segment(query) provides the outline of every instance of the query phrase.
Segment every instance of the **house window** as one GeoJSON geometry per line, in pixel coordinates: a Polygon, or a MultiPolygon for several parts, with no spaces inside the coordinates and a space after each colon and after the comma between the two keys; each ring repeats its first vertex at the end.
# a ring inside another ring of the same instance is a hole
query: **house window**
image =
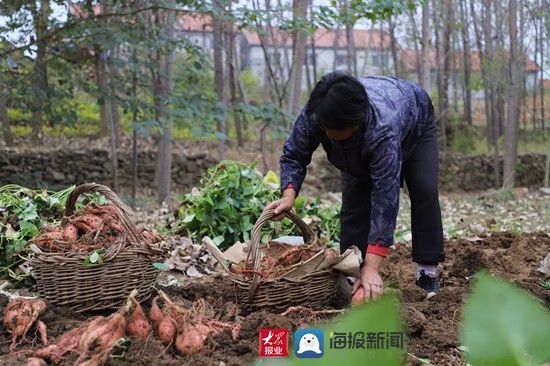
{"type": "Polygon", "coordinates": [[[373,66],[380,66],[381,64],[380,59],[380,55],[372,55],[371,60],[372,67],[373,66]]]}

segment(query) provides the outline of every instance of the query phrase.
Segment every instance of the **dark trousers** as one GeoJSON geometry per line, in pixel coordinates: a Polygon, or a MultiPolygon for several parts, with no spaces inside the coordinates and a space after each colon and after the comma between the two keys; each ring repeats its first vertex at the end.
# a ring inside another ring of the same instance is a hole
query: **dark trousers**
{"type": "MultiPolygon", "coordinates": [[[[414,262],[425,264],[436,264],[444,260],[443,234],[440,207],[438,197],[438,149],[436,133],[434,129],[421,137],[411,156],[404,161],[402,167],[402,178],[406,182],[411,202],[412,258],[414,262]]],[[[356,245],[363,253],[366,248],[370,226],[371,210],[371,182],[369,178],[358,178],[342,172],[342,207],[340,216],[341,226],[341,237],[340,248],[343,253],[350,245],[356,245]]]]}

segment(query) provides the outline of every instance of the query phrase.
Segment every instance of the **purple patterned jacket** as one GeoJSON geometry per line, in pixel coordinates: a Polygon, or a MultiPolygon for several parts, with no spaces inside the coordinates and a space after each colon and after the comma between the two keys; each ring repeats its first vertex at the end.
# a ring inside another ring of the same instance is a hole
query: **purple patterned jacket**
{"type": "Polygon", "coordinates": [[[284,146],[283,153],[280,159],[281,177],[281,188],[286,189],[290,183],[294,189],[299,192],[313,153],[321,143],[326,152],[328,160],[342,172],[360,178],[370,178],[372,183],[371,198],[372,211],[368,243],[384,247],[392,246],[399,204],[399,196],[402,163],[410,156],[420,135],[435,128],[433,105],[429,96],[424,89],[412,82],[396,78],[376,76],[359,78],[366,90],[370,104],[370,113],[367,121],[353,137],[345,141],[333,141],[328,138],[315,121],[309,119],[303,110],[294,123],[293,131],[284,146]]]}

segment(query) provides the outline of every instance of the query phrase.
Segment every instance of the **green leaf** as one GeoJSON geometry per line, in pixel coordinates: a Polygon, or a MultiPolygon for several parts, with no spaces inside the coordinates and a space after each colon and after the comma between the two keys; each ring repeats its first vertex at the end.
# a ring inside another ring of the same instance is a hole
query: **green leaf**
{"type": "Polygon", "coordinates": [[[169,267],[164,263],[158,262],[156,262],[152,265],[157,269],[163,271],[165,271],[169,269],[169,267]]]}
{"type": "Polygon", "coordinates": [[[98,262],[98,261],[100,257],[98,252],[96,251],[94,251],[91,255],[90,253],[89,260],[90,258],[90,263],[94,263],[98,262]]]}
{"type": "Polygon", "coordinates": [[[468,350],[468,357],[471,364],[476,365],[493,365],[506,366],[539,365],[550,360],[550,348],[547,343],[550,338],[550,313],[532,296],[500,279],[492,277],[488,274],[482,272],[476,276],[477,280],[465,307],[463,326],[461,337],[462,343],[468,350]]]}
{"type": "Polygon", "coordinates": [[[192,222],[195,217],[195,214],[189,214],[185,216],[182,221],[184,223],[188,223],[192,222]]]}
{"type": "Polygon", "coordinates": [[[214,238],[213,241],[217,246],[220,246],[221,242],[222,244],[224,240],[224,236],[218,236],[214,238]]]}
{"type": "Polygon", "coordinates": [[[20,231],[24,237],[32,238],[32,237],[36,236],[39,232],[38,228],[31,222],[26,221],[22,221],[21,223],[20,221],[20,231]]]}
{"type": "Polygon", "coordinates": [[[280,184],[280,180],[278,176],[274,171],[270,170],[264,175],[263,182],[267,184],[272,184],[276,186],[277,186],[280,184]]]}

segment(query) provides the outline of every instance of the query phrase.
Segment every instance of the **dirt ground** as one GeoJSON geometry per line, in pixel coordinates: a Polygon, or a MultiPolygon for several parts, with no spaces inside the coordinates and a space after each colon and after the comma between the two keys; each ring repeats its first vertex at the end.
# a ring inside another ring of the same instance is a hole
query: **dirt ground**
{"type": "MultiPolygon", "coordinates": [[[[451,239],[446,244],[447,259],[443,267],[444,285],[440,294],[429,300],[425,299],[422,292],[413,283],[414,267],[410,260],[410,245],[398,245],[387,258],[382,273],[388,287],[400,288],[409,342],[406,364],[420,365],[418,358],[429,359],[432,365],[466,365],[459,350],[458,335],[464,300],[472,281],[472,275],[481,269],[486,268],[525,289],[540,299],[546,306],[550,307],[550,289],[542,287],[543,275],[537,271],[540,262],[550,251],[550,237],[547,233],[513,235],[508,233],[500,233],[474,241],[451,239]]],[[[173,365],[222,365],[248,365],[258,354],[258,329],[262,327],[295,328],[325,321],[325,319],[294,314],[284,317],[278,314],[259,312],[248,314],[229,315],[228,309],[236,302],[233,286],[223,278],[210,276],[197,282],[192,282],[180,288],[171,287],[164,289],[171,298],[186,302],[204,298],[216,311],[216,317],[225,321],[238,321],[242,326],[238,340],[233,340],[229,331],[207,340],[206,350],[192,357],[183,357],[153,337],[145,341],[133,341],[122,358],[113,358],[107,362],[107,366],[148,365],[168,366],[173,365]]],[[[47,324],[50,339],[54,341],[62,333],[76,325],[91,314],[78,315],[65,308],[51,306],[41,319],[47,324]]],[[[25,365],[26,357],[24,353],[17,355],[7,354],[11,336],[4,329],[0,333],[0,365],[25,365]]],[[[32,328],[27,340],[17,348],[23,350],[39,347],[38,336],[32,328]]],[[[0,296],[0,312],[5,306],[8,298],[0,296]]],[[[71,365],[74,357],[65,360],[61,365],[71,365]]],[[[144,306],[148,314],[149,300],[144,306]]]]}

